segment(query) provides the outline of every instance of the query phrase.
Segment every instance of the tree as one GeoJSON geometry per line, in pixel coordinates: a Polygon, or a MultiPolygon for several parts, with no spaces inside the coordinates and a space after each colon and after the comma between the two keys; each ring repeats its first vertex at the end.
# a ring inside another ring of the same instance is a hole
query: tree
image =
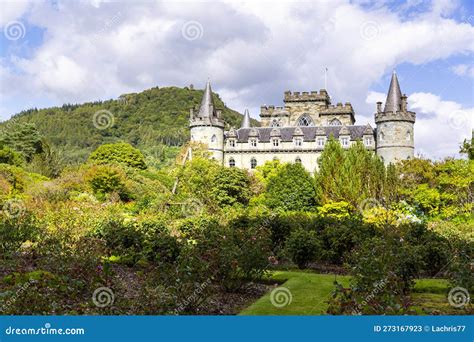
{"type": "Polygon", "coordinates": [[[127,143],[121,143],[105,144],[101,146],[91,153],[88,160],[96,164],[112,164],[116,163],[125,165],[133,168],[142,169],[146,169],[146,165],[144,157],[140,150],[137,149],[127,143]]]}
{"type": "Polygon", "coordinates": [[[4,146],[0,148],[0,163],[8,164],[17,166],[21,166],[23,164],[23,160],[22,155],[16,152],[12,149],[7,146],[4,146]]]}
{"type": "Polygon", "coordinates": [[[474,160],[474,130],[473,133],[471,140],[465,139],[461,146],[460,147],[460,153],[462,154],[466,154],[469,160],[474,160]]]}
{"type": "Polygon", "coordinates": [[[309,174],[300,163],[296,163],[292,164],[284,164],[275,175],[269,178],[265,195],[265,201],[268,207],[273,208],[277,208],[287,210],[312,210],[316,203],[316,194],[313,180],[309,174]]]}
{"type": "Polygon", "coordinates": [[[41,137],[35,125],[30,123],[23,123],[11,122],[11,123],[2,128],[0,133],[0,145],[5,145],[18,152],[21,153],[27,162],[31,161],[34,155],[43,151],[41,137]]]}
{"type": "Polygon", "coordinates": [[[315,176],[318,196],[324,204],[329,201],[339,201],[344,200],[343,192],[342,189],[344,180],[341,178],[342,172],[342,167],[344,163],[344,151],[339,142],[331,136],[327,142],[319,160],[319,171],[315,176]]]}
{"type": "Polygon", "coordinates": [[[247,205],[251,196],[250,185],[250,179],[246,171],[235,168],[220,167],[214,177],[212,184],[212,193],[215,200],[219,206],[231,206],[237,203],[247,205]]]}

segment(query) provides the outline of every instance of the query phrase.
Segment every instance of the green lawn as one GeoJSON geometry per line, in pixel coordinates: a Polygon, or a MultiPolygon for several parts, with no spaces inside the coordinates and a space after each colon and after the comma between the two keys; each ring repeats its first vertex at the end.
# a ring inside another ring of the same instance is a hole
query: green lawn
{"type": "MultiPolygon", "coordinates": [[[[271,291],[258,300],[250,306],[242,311],[239,315],[320,315],[326,313],[327,303],[333,289],[335,279],[340,283],[348,285],[350,277],[330,274],[319,274],[301,271],[274,271],[270,278],[284,283],[280,286],[288,289],[291,294],[291,301],[289,304],[279,308],[274,306],[270,299],[271,291]]],[[[438,310],[443,309],[446,313],[451,311],[446,299],[446,293],[449,287],[447,281],[440,279],[419,279],[416,283],[412,297],[415,304],[414,308],[418,313],[423,314],[422,307],[432,310],[438,310]]]]}
{"type": "Polygon", "coordinates": [[[280,286],[290,289],[292,299],[290,304],[280,308],[275,307],[270,300],[270,293],[268,293],[240,313],[242,315],[320,315],[326,313],[327,301],[334,287],[334,280],[347,285],[349,280],[349,276],[337,276],[329,274],[319,274],[307,272],[295,271],[277,271],[272,273],[271,279],[282,281],[289,279],[280,286]]]}

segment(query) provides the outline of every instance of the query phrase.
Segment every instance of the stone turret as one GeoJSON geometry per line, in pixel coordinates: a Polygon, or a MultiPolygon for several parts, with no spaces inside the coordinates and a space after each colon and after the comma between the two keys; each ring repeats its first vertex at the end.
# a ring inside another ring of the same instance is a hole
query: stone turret
{"type": "Polygon", "coordinates": [[[198,111],[193,109],[190,112],[190,121],[191,141],[203,143],[208,146],[208,150],[212,153],[212,158],[218,160],[219,162],[223,162],[224,152],[224,122],[221,117],[221,112],[215,108],[212,96],[212,91],[210,82],[208,81],[205,88],[203,97],[198,111]]]}
{"type": "Polygon", "coordinates": [[[376,143],[376,152],[383,160],[385,164],[393,163],[400,160],[413,158],[414,154],[414,126],[416,115],[415,113],[407,110],[407,96],[402,94],[396,73],[394,70],[392,77],[384,108],[381,112],[381,103],[377,102],[377,112],[375,113],[376,133],[377,140],[376,143]]]}

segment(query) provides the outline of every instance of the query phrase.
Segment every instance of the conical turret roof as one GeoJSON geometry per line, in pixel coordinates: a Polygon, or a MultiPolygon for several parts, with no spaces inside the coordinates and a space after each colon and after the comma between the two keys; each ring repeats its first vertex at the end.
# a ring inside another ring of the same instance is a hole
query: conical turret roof
{"type": "Polygon", "coordinates": [[[385,104],[384,112],[396,112],[401,110],[401,98],[402,94],[400,88],[397,76],[395,71],[393,71],[393,72],[388,93],[387,98],[385,104]]]}
{"type": "Polygon", "coordinates": [[[241,128],[250,128],[251,126],[251,122],[249,112],[247,108],[244,113],[244,116],[241,124],[241,128]]]}
{"type": "Polygon", "coordinates": [[[210,118],[213,116],[214,106],[213,100],[212,97],[212,91],[210,81],[207,81],[200,107],[198,115],[199,117],[206,118],[206,117],[210,118]]]}

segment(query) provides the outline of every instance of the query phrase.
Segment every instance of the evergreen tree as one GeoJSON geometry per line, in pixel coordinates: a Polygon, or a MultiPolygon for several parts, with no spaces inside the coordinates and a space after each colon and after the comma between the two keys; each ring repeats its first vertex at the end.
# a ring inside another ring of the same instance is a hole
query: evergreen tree
{"type": "Polygon", "coordinates": [[[313,180],[309,174],[300,163],[296,163],[292,164],[283,164],[276,174],[268,179],[266,195],[266,204],[271,208],[289,210],[311,210],[316,204],[315,196],[316,194],[313,180]]]}
{"type": "Polygon", "coordinates": [[[341,176],[343,172],[342,169],[344,164],[345,154],[343,149],[338,141],[337,142],[332,135],[327,142],[319,160],[319,172],[315,175],[317,193],[323,204],[329,201],[339,201],[344,199],[343,190],[342,188],[344,180],[341,176]]]}

